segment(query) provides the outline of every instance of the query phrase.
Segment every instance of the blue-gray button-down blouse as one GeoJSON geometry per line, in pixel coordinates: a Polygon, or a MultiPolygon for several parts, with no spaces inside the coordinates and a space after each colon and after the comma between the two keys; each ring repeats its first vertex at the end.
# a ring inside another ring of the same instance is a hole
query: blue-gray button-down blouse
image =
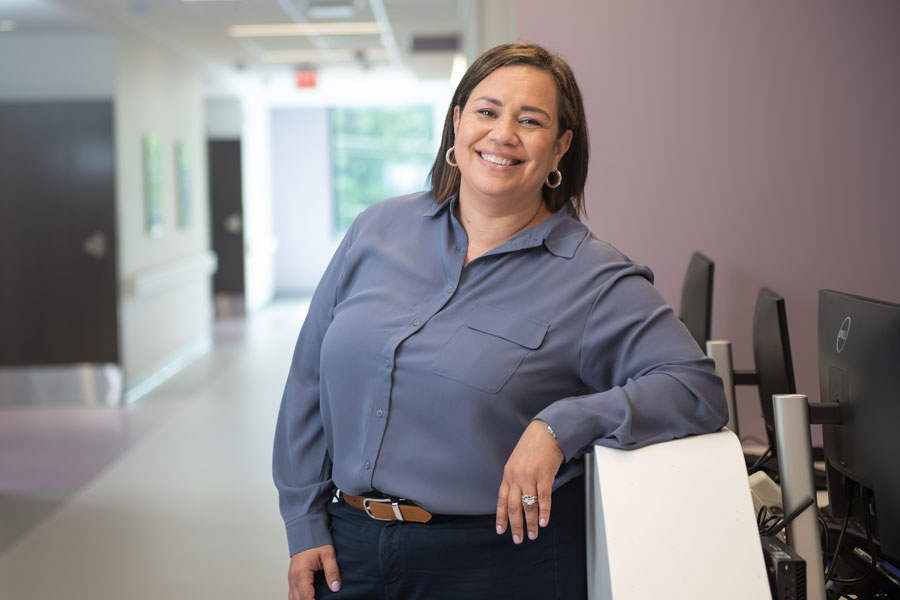
{"type": "Polygon", "coordinates": [[[593,236],[567,206],[464,266],[468,238],[451,210],[455,197],[437,205],[429,192],[382,201],[361,213],[343,240],[315,292],[297,342],[277,422],[273,465],[291,554],[331,542],[325,508],[334,487],[354,495],[373,490],[408,499],[438,514],[494,514],[504,465],[526,426],[535,418],[550,424],[567,458],[555,480],[555,488],[582,473],[581,457],[592,444],[631,448],[722,428],[728,416],[721,383],[711,364],[652,285],[652,273],[593,236]]]}

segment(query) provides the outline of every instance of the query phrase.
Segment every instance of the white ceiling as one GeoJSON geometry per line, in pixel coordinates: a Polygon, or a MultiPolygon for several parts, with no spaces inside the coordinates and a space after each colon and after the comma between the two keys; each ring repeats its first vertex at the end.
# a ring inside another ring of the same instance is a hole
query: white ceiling
{"type": "Polygon", "coordinates": [[[97,28],[65,9],[53,4],[51,0],[0,0],[0,22],[11,22],[12,31],[4,32],[4,36],[22,33],[52,33],[70,31],[94,30],[97,28]]]}
{"type": "Polygon", "coordinates": [[[141,31],[214,63],[246,73],[275,74],[293,73],[297,69],[364,68],[387,65],[409,70],[421,78],[449,78],[454,50],[412,51],[413,41],[437,37],[457,37],[460,51],[465,45],[464,37],[470,29],[473,0],[59,0],[0,0],[0,29],[5,21],[13,21],[13,30],[2,35],[94,30],[107,31],[141,31]],[[310,23],[318,22],[355,22],[378,23],[381,33],[362,35],[312,35],[285,37],[232,37],[228,29],[234,25],[310,23]],[[338,10],[347,14],[319,16],[315,9],[338,10]],[[285,52],[304,51],[302,56],[284,57],[285,52]]]}

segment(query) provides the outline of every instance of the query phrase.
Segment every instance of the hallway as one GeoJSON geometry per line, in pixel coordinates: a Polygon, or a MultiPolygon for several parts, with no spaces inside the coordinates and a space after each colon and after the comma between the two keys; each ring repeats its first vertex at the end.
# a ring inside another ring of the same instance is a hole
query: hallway
{"type": "Polygon", "coordinates": [[[0,408],[0,599],[15,600],[62,598],[100,600],[268,598],[286,598],[287,547],[270,473],[273,428],[295,338],[307,308],[304,302],[281,300],[244,321],[217,323],[214,349],[137,402],[122,408],[0,408]]]}

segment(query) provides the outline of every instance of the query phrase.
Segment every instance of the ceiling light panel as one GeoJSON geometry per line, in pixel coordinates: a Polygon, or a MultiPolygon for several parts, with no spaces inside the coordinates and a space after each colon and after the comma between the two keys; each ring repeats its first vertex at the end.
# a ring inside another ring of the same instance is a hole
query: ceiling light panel
{"type": "Polygon", "coordinates": [[[321,63],[350,62],[362,59],[369,61],[388,61],[388,53],[382,48],[376,48],[360,49],[344,48],[342,49],[330,49],[327,53],[316,49],[308,50],[294,50],[272,51],[265,53],[265,60],[270,63],[288,63],[292,64],[303,63],[321,63]]]}
{"type": "Polygon", "coordinates": [[[319,23],[288,23],[253,25],[236,25],[228,28],[228,34],[233,37],[274,37],[307,36],[363,35],[376,35],[382,33],[382,26],[376,22],[321,22],[319,23]]]}

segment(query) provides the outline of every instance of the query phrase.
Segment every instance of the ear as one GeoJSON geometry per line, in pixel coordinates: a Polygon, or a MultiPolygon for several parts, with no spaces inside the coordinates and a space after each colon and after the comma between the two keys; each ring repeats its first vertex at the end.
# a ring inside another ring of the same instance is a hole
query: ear
{"type": "Polygon", "coordinates": [[[457,134],[459,125],[460,115],[460,105],[455,105],[453,113],[453,121],[454,137],[457,134]]]}
{"type": "Polygon", "coordinates": [[[564,132],[558,139],[555,144],[554,155],[555,163],[557,167],[560,160],[570,147],[573,136],[573,132],[569,129],[564,132]]]}

